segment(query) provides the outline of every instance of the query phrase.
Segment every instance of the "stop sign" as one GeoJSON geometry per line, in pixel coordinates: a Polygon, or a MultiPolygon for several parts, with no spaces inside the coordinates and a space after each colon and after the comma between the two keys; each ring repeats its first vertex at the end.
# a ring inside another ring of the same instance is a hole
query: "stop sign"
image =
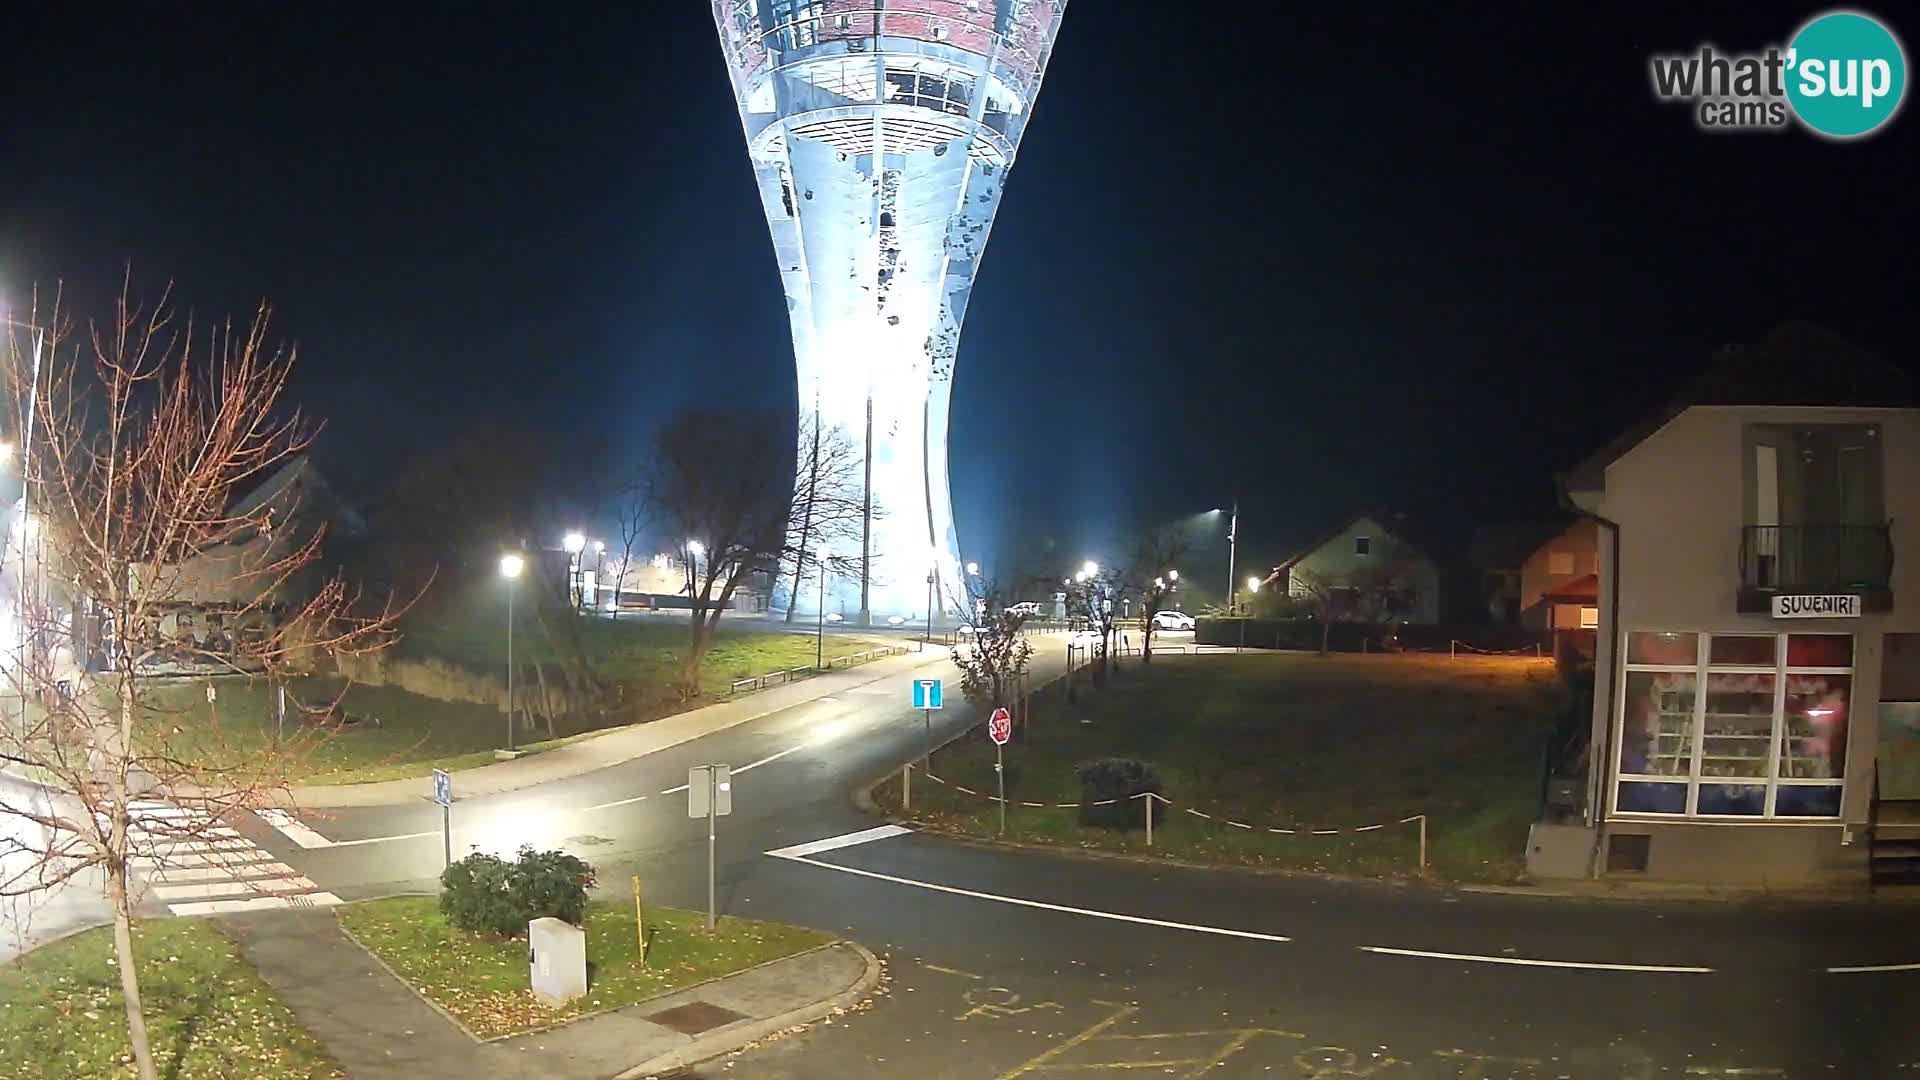
{"type": "Polygon", "coordinates": [[[988,732],[991,739],[996,745],[1004,745],[1010,740],[1011,730],[1011,719],[1008,710],[1003,707],[999,707],[991,714],[988,724],[988,732]]]}

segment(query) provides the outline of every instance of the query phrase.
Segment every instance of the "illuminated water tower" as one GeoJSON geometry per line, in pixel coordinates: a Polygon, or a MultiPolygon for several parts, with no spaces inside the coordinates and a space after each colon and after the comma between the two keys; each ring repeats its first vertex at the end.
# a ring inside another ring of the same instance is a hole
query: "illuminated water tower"
{"type": "Polygon", "coordinates": [[[930,576],[944,603],[958,573],[957,543],[948,490],[948,406],[956,352],[970,292],[1022,134],[1038,93],[1067,0],[713,0],[713,8],[784,285],[795,350],[801,416],[846,431],[862,450],[867,494],[881,513],[868,515],[862,552],[840,551],[869,567],[860,580],[842,583],[828,603],[880,615],[926,612],[930,576]]]}

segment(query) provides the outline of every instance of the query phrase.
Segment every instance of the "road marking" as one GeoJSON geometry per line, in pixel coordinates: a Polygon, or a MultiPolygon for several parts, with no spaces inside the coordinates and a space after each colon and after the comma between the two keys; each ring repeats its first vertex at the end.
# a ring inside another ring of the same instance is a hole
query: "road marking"
{"type": "Polygon", "coordinates": [[[1825,969],[1827,973],[1867,973],[1909,971],[1920,971],[1920,963],[1901,964],[1848,966],[1829,967],[1825,969]]]}
{"type": "MultiPolygon", "coordinates": [[[[762,765],[770,763],[807,748],[810,744],[803,743],[761,759],[752,763],[732,769],[731,772],[736,775],[749,771],[762,765]]],[[[684,785],[676,790],[686,790],[684,785]]]]}
{"type": "Polygon", "coordinates": [[[1281,943],[1291,942],[1292,938],[1258,932],[1156,919],[1147,917],[1075,907],[915,880],[862,869],[818,861],[778,851],[769,851],[768,855],[817,867],[903,885],[988,901],[1108,920],[1222,936],[1281,943]]]}
{"type": "Polygon", "coordinates": [[[927,970],[975,980],[982,979],[980,975],[936,964],[923,962],[922,966],[927,970]]]}
{"type": "Polygon", "coordinates": [[[896,825],[884,825],[864,830],[765,852],[771,856],[794,859],[910,833],[914,830],[896,825]]]}
{"type": "Polygon", "coordinates": [[[433,830],[411,833],[331,842],[328,846],[333,848],[358,846],[393,841],[416,839],[426,837],[437,837],[441,835],[441,830],[433,830]]]}
{"type": "Polygon", "coordinates": [[[302,875],[281,878],[220,881],[173,885],[155,885],[151,890],[155,897],[164,901],[185,900],[205,900],[234,896],[267,896],[312,891],[316,884],[302,875]]]}
{"type": "Polygon", "coordinates": [[[180,916],[191,916],[285,909],[297,907],[328,907],[342,904],[342,899],[330,892],[317,892],[296,897],[274,896],[258,896],[245,899],[216,900],[170,905],[172,912],[180,916]]]}
{"type": "Polygon", "coordinates": [[[1709,967],[1623,964],[1532,959],[1528,958],[1440,952],[1369,946],[1360,946],[1361,950],[1379,954],[1434,959],[1476,962],[1520,966],[1574,969],[1661,973],[1712,973],[1715,969],[1709,967]]]}
{"type": "Polygon", "coordinates": [[[230,865],[218,865],[195,867],[169,867],[155,868],[148,873],[149,880],[157,884],[168,885],[199,881],[283,877],[293,876],[296,872],[289,866],[279,862],[269,860],[259,862],[230,865]]]}
{"type": "Polygon", "coordinates": [[[627,805],[646,800],[649,796],[642,795],[634,797],[595,805],[583,808],[587,811],[599,810],[627,805]]]}
{"type": "Polygon", "coordinates": [[[292,813],[276,808],[267,808],[256,812],[261,819],[304,849],[311,849],[332,846],[334,842],[298,820],[292,813]]]}
{"type": "Polygon", "coordinates": [[[996,1080],[1010,1080],[1044,1067],[1051,1061],[1078,1046],[1094,1038],[1111,1026],[1138,1011],[1137,1007],[1125,1006],[1119,1008],[1111,1015],[1063,1042],[1007,1072],[1000,1075],[996,1080]]]}

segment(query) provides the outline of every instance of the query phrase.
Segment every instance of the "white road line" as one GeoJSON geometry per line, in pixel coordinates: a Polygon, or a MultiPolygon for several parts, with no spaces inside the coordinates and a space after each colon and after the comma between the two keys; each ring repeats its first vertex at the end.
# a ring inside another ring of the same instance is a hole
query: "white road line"
{"type": "Polygon", "coordinates": [[[676,787],[663,790],[660,794],[663,796],[675,794],[689,790],[689,785],[683,784],[676,787]]]}
{"type": "Polygon", "coordinates": [[[1074,907],[926,882],[768,851],[768,855],[812,866],[889,882],[896,884],[994,902],[1102,919],[1214,935],[1281,943],[1292,941],[1288,937],[1257,932],[1156,919],[1146,917],[1074,907]]]}
{"type": "Polygon", "coordinates": [[[295,876],[295,871],[288,865],[273,861],[226,866],[180,867],[161,868],[145,873],[151,883],[169,885],[200,881],[233,880],[295,876]]]}
{"type": "Polygon", "coordinates": [[[327,846],[333,848],[359,846],[387,842],[441,836],[441,830],[432,830],[422,832],[336,841],[332,842],[327,846]]]}
{"type": "Polygon", "coordinates": [[[1868,973],[1910,971],[1920,971],[1920,963],[1909,963],[1907,964],[1897,964],[1829,967],[1825,969],[1827,973],[1868,973]]]}
{"type": "Polygon", "coordinates": [[[885,825],[774,850],[765,854],[786,858],[799,858],[824,852],[871,842],[910,833],[914,830],[896,825],[885,825]]]}
{"type": "Polygon", "coordinates": [[[1712,973],[1715,969],[1709,967],[1623,964],[1548,960],[1503,956],[1451,953],[1369,946],[1359,946],[1361,950],[1379,954],[1423,958],[1534,967],[1658,973],[1712,973]]]}
{"type": "Polygon", "coordinates": [[[273,896],[259,896],[242,899],[217,900],[169,905],[172,913],[179,916],[190,916],[270,910],[281,910],[298,906],[332,906],[343,903],[338,896],[329,892],[318,892],[295,897],[273,896]]]}
{"type": "MultiPolygon", "coordinates": [[[[807,748],[810,744],[804,743],[768,756],[752,763],[732,769],[731,772],[736,775],[749,771],[762,765],[770,763],[807,748]]],[[[678,790],[686,790],[684,785],[678,790]]]]}
{"type": "Polygon", "coordinates": [[[646,800],[650,796],[643,795],[634,797],[595,805],[583,808],[587,811],[599,810],[628,805],[646,800]]]}
{"type": "Polygon", "coordinates": [[[288,878],[251,881],[223,881],[153,886],[151,890],[154,896],[163,901],[192,900],[205,900],[226,897],[266,896],[299,893],[315,889],[315,884],[303,875],[288,878]]]}
{"type": "Polygon", "coordinates": [[[203,853],[184,852],[162,856],[143,856],[132,861],[136,868],[152,871],[186,867],[234,867],[261,862],[271,861],[271,855],[260,849],[242,850],[237,849],[229,852],[203,853]]]}
{"type": "Polygon", "coordinates": [[[268,808],[257,811],[257,815],[268,824],[303,848],[310,849],[332,846],[334,842],[298,820],[292,813],[276,808],[268,808]]]}

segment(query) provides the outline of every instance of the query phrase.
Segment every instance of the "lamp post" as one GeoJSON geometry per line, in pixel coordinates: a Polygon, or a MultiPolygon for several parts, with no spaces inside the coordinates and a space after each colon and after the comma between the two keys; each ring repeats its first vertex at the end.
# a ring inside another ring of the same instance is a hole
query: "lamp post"
{"type": "Polygon", "coordinates": [[[514,701],[513,640],[515,584],[524,569],[524,559],[520,555],[510,553],[502,556],[499,562],[499,573],[507,582],[508,599],[506,640],[507,644],[507,748],[511,752],[514,748],[514,701]]]}
{"type": "Polygon", "coordinates": [[[563,546],[569,557],[568,586],[569,595],[577,611],[581,595],[579,573],[581,560],[580,556],[586,542],[584,535],[579,530],[571,530],[564,535],[563,546]]]}
{"type": "Polygon", "coordinates": [[[595,584],[595,593],[588,601],[589,608],[599,607],[598,593],[602,585],[604,570],[604,556],[606,545],[603,540],[594,540],[591,545],[596,555],[595,584]]]}
{"type": "Polygon", "coordinates": [[[1179,610],[1179,603],[1177,599],[1177,594],[1179,575],[1177,569],[1170,569],[1167,573],[1167,580],[1171,583],[1169,587],[1169,593],[1174,594],[1173,601],[1174,610],[1179,610]]]}
{"type": "MultiPolygon", "coordinates": [[[[14,662],[17,668],[25,663],[29,640],[28,627],[27,581],[28,573],[26,547],[31,534],[31,477],[30,473],[31,445],[37,411],[38,376],[45,339],[45,328],[36,324],[17,321],[0,314],[0,321],[11,327],[17,326],[30,330],[33,336],[30,376],[31,380],[20,449],[20,474],[22,479],[20,557],[20,572],[16,587],[16,634],[14,662]]],[[[24,731],[27,692],[22,677],[19,681],[21,697],[22,722],[24,731]]]]}
{"type": "Polygon", "coordinates": [[[1237,552],[1237,527],[1238,505],[1235,499],[1232,506],[1228,537],[1229,543],[1229,561],[1228,576],[1229,582],[1228,615],[1236,613],[1237,590],[1234,578],[1237,552]]]}
{"type": "Polygon", "coordinates": [[[816,552],[816,569],[819,580],[819,600],[817,612],[817,635],[816,670],[821,670],[824,666],[824,603],[827,566],[826,560],[828,553],[824,547],[816,552]]]}

